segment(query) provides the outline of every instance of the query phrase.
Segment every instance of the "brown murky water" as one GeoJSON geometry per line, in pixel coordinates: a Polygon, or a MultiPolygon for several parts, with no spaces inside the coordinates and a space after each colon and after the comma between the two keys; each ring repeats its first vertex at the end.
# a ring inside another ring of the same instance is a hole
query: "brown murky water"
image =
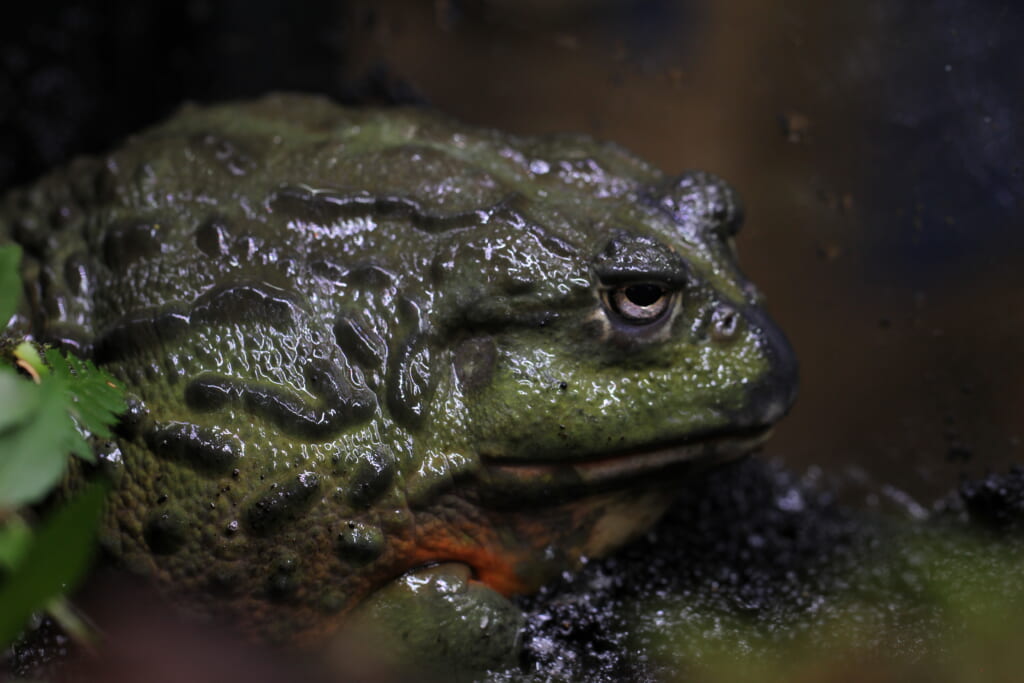
{"type": "Polygon", "coordinates": [[[1024,186],[1012,123],[1022,121],[1010,95],[999,101],[997,85],[1008,38],[999,32],[1008,11],[993,4],[965,25],[955,9],[890,10],[884,2],[676,2],[516,3],[494,0],[454,4],[392,1],[358,4],[354,15],[364,22],[348,74],[384,63],[435,106],[467,121],[529,133],[576,129],[619,142],[670,172],[695,167],[719,173],[737,185],[746,201],[749,221],[739,241],[745,269],[769,296],[770,308],[788,332],[802,362],[801,398],[764,453],[799,469],[814,466],[864,480],[864,495],[874,495],[878,481],[891,484],[926,502],[955,486],[959,473],[999,469],[1024,456],[1024,231],[1019,212],[1024,186]]]}
{"type": "Polygon", "coordinates": [[[961,471],[1001,470],[1024,455],[1024,313],[1024,223],[1020,210],[1024,189],[1024,99],[1018,35],[1024,28],[1024,12],[1005,0],[938,0],[926,4],[863,0],[758,2],[753,0],[338,0],[297,5],[282,1],[79,2],[19,7],[0,28],[0,188],[25,181],[79,153],[104,151],[132,131],[162,119],[184,99],[222,100],[282,89],[309,90],[359,102],[412,91],[432,105],[466,121],[526,133],[574,130],[617,141],[669,171],[700,167],[724,176],[740,188],[749,217],[739,241],[745,269],[769,296],[770,308],[790,335],[802,362],[802,397],[765,452],[796,468],[821,467],[825,474],[854,472],[867,486],[848,488],[851,501],[877,492],[879,482],[891,484],[926,503],[955,485],[961,471]]]}

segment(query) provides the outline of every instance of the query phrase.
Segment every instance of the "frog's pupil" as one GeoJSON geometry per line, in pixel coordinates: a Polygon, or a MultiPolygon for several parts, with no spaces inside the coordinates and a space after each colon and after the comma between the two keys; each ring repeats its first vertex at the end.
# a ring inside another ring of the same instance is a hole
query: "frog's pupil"
{"type": "Polygon", "coordinates": [[[659,286],[650,284],[630,285],[625,290],[625,295],[630,302],[637,306],[644,307],[650,306],[658,301],[663,295],[663,291],[659,286]]]}

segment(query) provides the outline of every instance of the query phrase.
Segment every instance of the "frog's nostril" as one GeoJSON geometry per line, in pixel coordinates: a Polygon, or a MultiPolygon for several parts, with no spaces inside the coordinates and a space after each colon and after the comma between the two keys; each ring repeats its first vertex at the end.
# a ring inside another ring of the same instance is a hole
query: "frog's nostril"
{"type": "Polygon", "coordinates": [[[733,307],[725,304],[721,304],[713,311],[711,319],[710,336],[715,341],[722,342],[734,339],[740,327],[740,313],[733,307]]]}

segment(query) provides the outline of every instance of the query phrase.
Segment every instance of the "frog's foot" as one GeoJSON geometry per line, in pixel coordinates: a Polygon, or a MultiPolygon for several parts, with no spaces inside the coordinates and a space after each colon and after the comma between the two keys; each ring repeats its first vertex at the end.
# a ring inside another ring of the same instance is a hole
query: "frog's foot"
{"type": "Polygon", "coordinates": [[[472,570],[462,563],[445,563],[412,570],[376,592],[348,615],[341,638],[349,642],[363,643],[388,657],[401,659],[405,668],[420,672],[431,671],[441,680],[475,680],[485,671],[506,669],[518,665],[524,617],[518,607],[496,591],[472,578],[472,570]]]}

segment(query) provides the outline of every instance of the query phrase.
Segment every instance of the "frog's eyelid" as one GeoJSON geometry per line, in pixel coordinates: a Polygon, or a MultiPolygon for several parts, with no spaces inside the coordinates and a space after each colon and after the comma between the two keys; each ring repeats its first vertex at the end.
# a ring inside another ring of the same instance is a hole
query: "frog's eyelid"
{"type": "Polygon", "coordinates": [[[656,281],[675,287],[685,284],[690,278],[689,270],[685,261],[674,251],[657,241],[647,236],[618,231],[601,252],[596,255],[592,264],[593,272],[602,283],[609,284],[642,281],[656,281]]]}
{"type": "Polygon", "coordinates": [[[595,271],[599,284],[602,289],[616,288],[625,285],[652,284],[660,285],[672,290],[680,289],[693,279],[687,274],[676,271],[658,270],[632,270],[624,269],[612,271],[595,271]]]}

